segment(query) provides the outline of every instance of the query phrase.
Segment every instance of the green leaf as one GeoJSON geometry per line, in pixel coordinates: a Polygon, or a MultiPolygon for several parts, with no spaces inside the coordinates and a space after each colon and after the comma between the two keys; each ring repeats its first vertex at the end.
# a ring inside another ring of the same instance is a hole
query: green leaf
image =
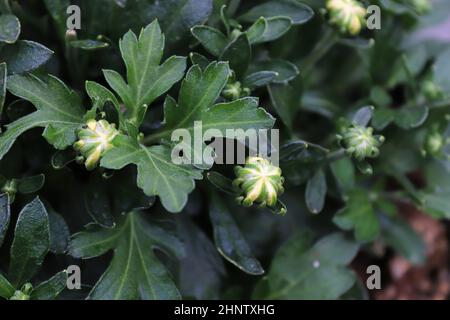
{"type": "Polygon", "coordinates": [[[239,20],[246,22],[252,22],[256,20],[262,16],[267,18],[270,17],[281,16],[285,16],[291,18],[294,24],[301,24],[305,23],[309,20],[314,16],[313,10],[309,7],[305,5],[298,2],[290,1],[271,1],[260,4],[254,7],[247,12],[243,15],[239,17],[239,20]]]}
{"type": "Polygon", "coordinates": [[[355,237],[357,241],[365,242],[374,240],[378,235],[380,231],[380,223],[376,214],[375,213],[368,195],[366,191],[362,190],[357,190],[349,193],[349,198],[345,207],[336,213],[333,219],[334,223],[344,230],[355,230],[355,237]]]}
{"type": "Polygon", "coordinates": [[[206,176],[209,181],[217,188],[222,191],[232,196],[236,196],[239,194],[239,190],[233,186],[232,182],[234,182],[232,180],[215,171],[209,171],[206,176]]]}
{"type": "Polygon", "coordinates": [[[70,41],[69,43],[72,47],[76,48],[90,51],[95,50],[103,49],[109,46],[109,44],[108,43],[96,40],[91,40],[87,39],[89,40],[78,40],[70,41]]]}
{"type": "Polygon", "coordinates": [[[107,102],[111,103],[114,107],[118,114],[119,118],[120,125],[122,126],[124,125],[123,114],[122,110],[121,110],[119,102],[114,94],[110,90],[103,86],[93,81],[86,81],[85,86],[86,91],[93,103],[93,114],[89,116],[93,118],[95,117],[95,112],[98,108],[98,110],[103,110],[104,106],[107,102]]]}
{"type": "Polygon", "coordinates": [[[381,220],[382,228],[382,241],[393,248],[402,256],[415,265],[422,265],[426,260],[426,247],[424,241],[418,233],[407,223],[401,219],[397,218],[391,218],[387,216],[383,216],[381,220]]]}
{"type": "Polygon", "coordinates": [[[120,136],[115,139],[116,147],[107,152],[101,161],[101,166],[106,168],[118,170],[129,164],[134,164],[138,167],[137,184],[144,192],[147,196],[159,196],[164,207],[170,212],[177,212],[181,211],[187,201],[187,196],[195,187],[194,179],[202,179],[202,175],[198,170],[186,165],[180,165],[174,164],[171,158],[171,148],[162,145],[158,146],[146,147],[135,142],[131,138],[124,136],[120,136]]]}
{"type": "Polygon", "coordinates": [[[272,104],[274,108],[280,117],[284,124],[290,131],[292,130],[293,122],[295,115],[299,109],[302,92],[301,88],[291,84],[287,83],[283,84],[279,84],[273,83],[268,86],[268,89],[272,104]]]}
{"type": "Polygon", "coordinates": [[[14,288],[8,280],[0,273],[0,296],[1,298],[8,299],[13,296],[14,292],[15,292],[14,288]]]}
{"type": "Polygon", "coordinates": [[[10,204],[8,194],[4,193],[0,195],[0,247],[2,246],[3,242],[4,239],[9,226],[10,218],[10,204]]]}
{"type": "Polygon", "coordinates": [[[11,282],[16,288],[20,287],[32,277],[37,272],[49,250],[50,244],[50,234],[48,214],[42,203],[37,196],[35,199],[24,207],[20,213],[15,228],[15,236],[11,248],[11,258],[9,270],[9,278],[11,282]]]}
{"type": "Polygon", "coordinates": [[[105,77],[110,86],[115,90],[125,104],[128,112],[127,117],[133,121],[137,126],[142,122],[145,112],[146,106],[151,104],[155,99],[166,92],[177,82],[183,77],[186,66],[186,58],[182,57],[173,56],[168,59],[161,65],[159,65],[163,54],[164,42],[164,37],[156,20],[141,31],[138,39],[132,31],[127,32],[119,43],[122,56],[126,66],[128,83],[127,85],[120,75],[110,70],[104,70],[105,77]]]}
{"type": "Polygon", "coordinates": [[[8,63],[8,75],[25,73],[36,69],[47,62],[53,54],[53,51],[38,43],[32,41],[20,40],[15,43],[0,48],[0,61],[8,63]]]}
{"type": "Polygon", "coordinates": [[[70,237],[70,231],[63,217],[47,205],[48,216],[49,216],[50,240],[50,252],[57,254],[61,254],[65,253],[68,246],[69,241],[70,237]]]}
{"type": "Polygon", "coordinates": [[[200,42],[205,49],[215,57],[220,57],[228,43],[228,40],[224,34],[220,31],[214,28],[208,26],[200,25],[201,26],[196,26],[191,29],[191,32],[196,39],[200,42]]]}
{"type": "Polygon", "coordinates": [[[106,194],[105,185],[101,183],[103,179],[98,178],[93,180],[91,180],[90,184],[86,187],[86,191],[84,194],[84,201],[87,212],[94,221],[96,223],[105,228],[110,228],[114,226],[114,220],[112,216],[112,210],[110,200],[107,193],[106,194]]]}
{"type": "Polygon", "coordinates": [[[221,55],[220,60],[224,61],[228,61],[231,69],[235,72],[238,79],[242,78],[245,74],[249,66],[251,59],[252,54],[251,49],[250,43],[245,33],[241,33],[235,40],[228,44],[221,55]]]}
{"type": "Polygon", "coordinates": [[[253,43],[261,43],[273,41],[279,38],[289,31],[292,25],[292,20],[288,17],[272,17],[265,20],[267,24],[263,35],[258,39],[253,43]]]}
{"type": "Polygon", "coordinates": [[[210,63],[210,62],[207,58],[202,55],[195,52],[191,53],[190,54],[190,58],[193,65],[199,65],[199,67],[203,70],[205,70],[210,63]]]}
{"type": "Polygon", "coordinates": [[[259,19],[255,21],[253,25],[246,31],[247,37],[251,45],[252,44],[256,44],[263,36],[266,30],[267,26],[267,21],[264,17],[260,17],[259,19]]]}
{"type": "MultiPolygon", "coordinates": [[[[160,139],[169,137],[173,130],[178,129],[187,129],[193,136],[194,130],[194,121],[201,121],[203,130],[214,129],[219,130],[223,137],[236,138],[228,136],[227,129],[268,129],[272,127],[274,123],[274,119],[263,109],[258,107],[258,100],[251,97],[240,99],[227,103],[222,103],[214,104],[221,92],[227,81],[229,72],[228,65],[223,62],[213,62],[203,72],[198,65],[191,67],[182,83],[180,92],[178,105],[171,99],[167,100],[164,108],[165,120],[165,125],[162,131],[155,134],[149,142],[160,139]]],[[[202,163],[198,163],[204,168],[209,168],[202,163]]]]}
{"type": "Polygon", "coordinates": [[[373,124],[374,128],[378,130],[382,130],[386,128],[395,118],[395,111],[391,109],[384,107],[379,108],[375,109],[372,121],[372,126],[373,124]]]}
{"type": "Polygon", "coordinates": [[[325,175],[322,170],[318,170],[308,181],[306,187],[305,196],[306,204],[310,212],[315,214],[320,213],[323,209],[325,203],[325,199],[327,191],[327,185],[325,175]]]}
{"type": "Polygon", "coordinates": [[[440,53],[436,60],[434,67],[434,80],[435,84],[439,86],[443,91],[449,94],[450,90],[450,81],[448,75],[450,72],[450,49],[447,49],[440,53]]]}
{"type": "Polygon", "coordinates": [[[37,111],[27,115],[7,125],[7,130],[0,137],[0,159],[6,154],[18,137],[26,131],[36,127],[47,127],[44,131],[43,135],[56,149],[64,149],[74,143],[76,139],[75,131],[83,122],[83,116],[84,112],[80,98],[78,94],[68,88],[57,78],[50,76],[46,83],[33,75],[15,75],[8,78],[8,90],[13,94],[29,101],[36,107],[37,111]]]}
{"type": "Polygon", "coordinates": [[[61,271],[48,280],[43,282],[33,289],[31,293],[31,300],[52,300],[56,298],[66,287],[67,283],[67,271],[61,271]]]}
{"type": "Polygon", "coordinates": [[[44,4],[46,8],[53,20],[58,32],[59,38],[63,41],[65,38],[65,34],[67,30],[67,9],[70,5],[70,0],[44,0],[44,4]]]}
{"type": "Polygon", "coordinates": [[[225,268],[223,260],[217,251],[214,245],[206,234],[190,220],[187,216],[183,216],[180,220],[178,233],[184,244],[187,254],[180,259],[179,266],[178,281],[180,289],[184,299],[220,299],[222,281],[225,274],[225,268]],[[200,281],[197,279],[203,279],[200,281]]]}
{"type": "Polygon", "coordinates": [[[411,107],[404,107],[396,112],[395,119],[395,123],[400,127],[404,129],[410,129],[418,127],[424,123],[428,116],[429,112],[429,108],[425,106],[415,106],[411,107]]]}
{"type": "Polygon", "coordinates": [[[7,67],[6,63],[2,62],[4,63],[0,63],[0,117],[3,111],[3,108],[6,96],[7,78],[7,67]]]}
{"type": "Polygon", "coordinates": [[[283,84],[296,78],[299,73],[298,68],[293,64],[287,61],[279,59],[273,59],[271,60],[259,61],[254,63],[250,66],[249,73],[253,73],[259,71],[272,71],[278,73],[277,78],[273,82],[279,83],[283,84]]]}
{"type": "Polygon", "coordinates": [[[281,247],[274,258],[269,272],[266,278],[262,279],[257,286],[253,295],[254,299],[306,299],[310,300],[323,299],[337,299],[352,287],[355,281],[355,275],[346,267],[353,259],[357,253],[359,248],[358,244],[345,238],[344,234],[334,233],[319,240],[316,244],[312,245],[309,237],[304,234],[295,236],[281,247]]]}
{"type": "Polygon", "coordinates": [[[357,111],[353,117],[352,122],[357,125],[365,127],[367,126],[372,118],[373,114],[374,107],[372,106],[368,106],[361,108],[357,111]]]}
{"type": "Polygon", "coordinates": [[[34,193],[41,189],[43,186],[45,182],[45,176],[44,174],[40,174],[38,175],[32,176],[21,179],[18,182],[18,192],[22,194],[29,194],[34,193]]]}
{"type": "Polygon", "coordinates": [[[278,73],[273,71],[260,71],[248,75],[244,78],[243,82],[243,86],[248,88],[251,90],[267,85],[273,81],[274,80],[275,80],[278,75],[278,73]]]}
{"type": "Polygon", "coordinates": [[[214,238],[217,249],[223,257],[243,271],[252,275],[260,275],[264,273],[264,271],[259,262],[253,254],[249,246],[232,217],[229,210],[217,194],[212,194],[211,199],[209,214],[214,231],[214,238]]]}
{"type": "Polygon", "coordinates": [[[438,191],[436,192],[424,192],[422,195],[424,206],[429,213],[435,215],[439,218],[450,218],[450,204],[448,200],[450,196],[450,192],[446,191],[438,191]]]}
{"type": "Polygon", "coordinates": [[[11,14],[0,14],[0,42],[11,44],[17,41],[18,38],[20,34],[21,28],[20,22],[18,18],[15,16],[11,14]]]}
{"type": "Polygon", "coordinates": [[[342,194],[346,196],[348,192],[354,188],[355,184],[355,172],[354,167],[352,162],[349,158],[345,157],[331,163],[330,166],[332,172],[336,180],[338,186],[342,194]]]}
{"type": "Polygon", "coordinates": [[[155,224],[147,222],[144,213],[132,212],[125,216],[122,222],[112,229],[103,229],[99,227],[92,227],[87,230],[74,235],[70,245],[70,253],[73,257],[86,259],[102,255],[109,251],[114,249],[114,256],[109,266],[89,294],[89,299],[100,300],[128,300],[141,299],[145,300],[154,299],[158,300],[167,299],[179,299],[180,296],[170,274],[156,256],[153,250],[158,249],[175,256],[180,256],[182,246],[177,239],[155,224]]]}

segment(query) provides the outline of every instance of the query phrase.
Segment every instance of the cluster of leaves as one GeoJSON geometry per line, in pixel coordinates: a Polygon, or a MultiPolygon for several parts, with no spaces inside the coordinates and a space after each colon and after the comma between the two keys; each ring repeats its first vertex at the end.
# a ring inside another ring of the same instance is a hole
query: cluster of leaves
{"type": "Polygon", "coordinates": [[[359,36],[349,37],[328,23],[324,1],[271,0],[263,1],[217,0],[95,0],[43,0],[38,3],[0,1],[0,188],[0,245],[0,296],[4,298],[51,299],[58,298],[121,299],[233,298],[300,299],[366,298],[366,293],[349,264],[360,250],[370,252],[374,240],[390,247],[417,265],[425,261],[424,244],[396,210],[398,201],[410,201],[438,219],[450,217],[449,192],[450,163],[447,156],[450,58],[450,45],[436,38],[437,26],[450,10],[445,0],[437,1],[431,13],[423,15],[406,0],[374,0],[382,9],[382,30],[364,30],[359,36]],[[171,161],[173,131],[182,128],[193,134],[195,121],[202,121],[203,130],[213,128],[227,139],[228,129],[281,129],[280,166],[286,179],[283,198],[273,212],[289,211],[284,218],[254,207],[244,208],[234,202],[232,166],[201,162],[180,165],[171,161]],[[72,146],[77,140],[77,133],[90,119],[104,119],[115,124],[119,132],[93,172],[86,171],[72,146]],[[335,136],[350,125],[373,128],[387,137],[377,159],[354,161],[335,136]],[[80,291],[64,290],[67,278],[66,267],[72,264],[81,265],[83,285],[80,291]],[[66,9],[71,3],[81,6],[82,30],[66,30],[66,9]],[[17,221],[12,238],[12,222],[17,221]]]}

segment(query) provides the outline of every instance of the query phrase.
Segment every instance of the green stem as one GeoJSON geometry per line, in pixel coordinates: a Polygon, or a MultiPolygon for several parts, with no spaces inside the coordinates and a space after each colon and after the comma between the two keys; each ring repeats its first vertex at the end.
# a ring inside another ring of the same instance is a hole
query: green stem
{"type": "Polygon", "coordinates": [[[305,58],[301,64],[303,66],[302,71],[303,69],[303,77],[308,78],[310,73],[319,60],[327,53],[334,44],[336,44],[339,39],[339,35],[338,32],[331,28],[327,28],[323,36],[316,45],[311,53],[305,58]]]}
{"type": "Polygon", "coordinates": [[[170,131],[164,130],[163,131],[157,132],[153,134],[151,134],[145,137],[142,141],[143,144],[145,145],[149,145],[153,144],[157,142],[166,136],[167,136],[170,131]]]}

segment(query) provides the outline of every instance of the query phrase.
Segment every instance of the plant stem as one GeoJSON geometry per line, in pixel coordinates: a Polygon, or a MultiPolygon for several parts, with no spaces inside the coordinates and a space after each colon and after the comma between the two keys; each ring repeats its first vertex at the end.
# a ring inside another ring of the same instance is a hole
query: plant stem
{"type": "Polygon", "coordinates": [[[169,132],[170,131],[164,130],[163,131],[157,132],[153,134],[151,134],[147,136],[142,140],[142,144],[146,145],[150,145],[158,141],[166,136],[169,132]]]}
{"type": "Polygon", "coordinates": [[[311,53],[305,58],[301,64],[303,67],[303,77],[307,79],[309,75],[313,68],[316,64],[330,49],[339,39],[339,34],[335,30],[331,28],[327,28],[323,36],[316,45],[311,53]]]}

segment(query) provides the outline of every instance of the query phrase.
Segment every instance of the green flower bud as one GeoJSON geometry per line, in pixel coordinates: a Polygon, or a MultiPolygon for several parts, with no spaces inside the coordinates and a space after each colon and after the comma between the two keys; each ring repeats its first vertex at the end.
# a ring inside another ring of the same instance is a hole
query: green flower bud
{"type": "Polygon", "coordinates": [[[250,93],[250,89],[246,88],[242,88],[241,82],[237,81],[235,82],[230,82],[227,84],[222,92],[222,96],[228,100],[235,100],[249,95],[250,93]]]}
{"type": "Polygon", "coordinates": [[[243,205],[248,207],[256,203],[263,207],[274,207],[277,202],[278,196],[284,192],[283,184],[285,179],[282,176],[282,172],[280,168],[271,164],[269,160],[259,157],[249,157],[246,162],[244,167],[236,166],[235,169],[236,178],[233,182],[233,185],[239,189],[241,194],[237,199],[238,202],[243,205]]]}
{"type": "Polygon", "coordinates": [[[425,136],[423,145],[422,150],[422,156],[430,155],[436,158],[447,158],[447,156],[444,149],[446,148],[449,142],[447,138],[443,135],[438,125],[434,125],[428,130],[425,136]]]}
{"type": "Polygon", "coordinates": [[[74,143],[73,147],[77,151],[85,158],[85,166],[87,170],[93,170],[97,165],[100,159],[106,151],[110,150],[113,147],[112,142],[119,132],[115,127],[115,124],[111,124],[104,120],[89,120],[83,128],[78,131],[78,141],[74,143]]]}
{"type": "Polygon", "coordinates": [[[353,124],[349,127],[343,130],[343,135],[337,135],[338,142],[345,148],[348,155],[353,157],[360,161],[364,160],[366,158],[373,158],[379,156],[379,148],[386,139],[382,136],[373,136],[373,128],[369,127],[365,127],[358,125],[353,124]]]}
{"type": "Polygon", "coordinates": [[[14,294],[10,299],[11,300],[30,300],[30,295],[33,288],[31,284],[29,283],[27,283],[22,286],[21,290],[16,290],[14,294]]]}
{"type": "Polygon", "coordinates": [[[411,0],[411,3],[415,10],[420,14],[424,14],[430,11],[432,7],[432,5],[429,0],[411,0]]]}
{"type": "Polygon", "coordinates": [[[366,22],[365,18],[366,14],[366,10],[361,3],[355,0],[328,0],[326,6],[329,13],[330,23],[337,26],[342,33],[347,33],[351,35],[355,35],[359,34],[366,22]]]}
{"type": "Polygon", "coordinates": [[[6,182],[1,189],[1,192],[4,193],[8,194],[9,198],[9,201],[12,203],[14,201],[18,186],[18,182],[16,179],[12,179],[7,181],[6,182]]]}
{"type": "Polygon", "coordinates": [[[440,87],[432,81],[431,80],[427,80],[423,82],[422,87],[423,92],[426,98],[430,100],[438,100],[444,98],[444,93],[440,87]]]}

